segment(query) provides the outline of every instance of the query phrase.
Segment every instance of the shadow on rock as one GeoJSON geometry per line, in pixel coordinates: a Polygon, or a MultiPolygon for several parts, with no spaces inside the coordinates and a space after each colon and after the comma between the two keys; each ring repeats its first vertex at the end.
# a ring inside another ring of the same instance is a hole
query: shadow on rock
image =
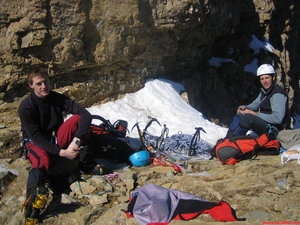
{"type": "Polygon", "coordinates": [[[41,215],[41,218],[39,219],[43,220],[54,216],[58,216],[60,214],[64,214],[72,212],[74,212],[79,208],[83,206],[83,204],[79,202],[63,203],[62,203],[58,200],[54,199],[56,200],[51,201],[49,205],[44,211],[41,215]]]}

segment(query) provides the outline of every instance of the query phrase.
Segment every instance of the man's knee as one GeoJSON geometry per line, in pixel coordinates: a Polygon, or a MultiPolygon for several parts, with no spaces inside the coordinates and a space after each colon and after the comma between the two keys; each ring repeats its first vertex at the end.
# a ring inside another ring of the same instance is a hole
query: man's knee
{"type": "Polygon", "coordinates": [[[268,123],[259,117],[255,115],[251,114],[246,114],[241,117],[240,126],[244,128],[246,128],[250,130],[253,130],[256,134],[260,135],[266,132],[267,126],[268,128],[268,123]]]}
{"type": "Polygon", "coordinates": [[[32,165],[32,168],[42,168],[46,170],[48,170],[50,166],[50,160],[49,156],[47,152],[41,149],[38,149],[34,147],[33,147],[28,150],[27,156],[32,165]]]}
{"type": "Polygon", "coordinates": [[[253,124],[254,121],[256,116],[252,114],[243,114],[245,115],[241,115],[240,118],[240,127],[248,129],[250,129],[252,124],[253,124]]]}

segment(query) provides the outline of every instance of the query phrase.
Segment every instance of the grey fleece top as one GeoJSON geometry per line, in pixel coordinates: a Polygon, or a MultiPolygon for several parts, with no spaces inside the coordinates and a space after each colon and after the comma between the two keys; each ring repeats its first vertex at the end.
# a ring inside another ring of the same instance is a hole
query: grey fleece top
{"type": "Polygon", "coordinates": [[[288,98],[284,95],[280,93],[276,93],[271,96],[270,100],[272,111],[272,113],[271,114],[261,113],[260,114],[259,109],[261,101],[261,92],[256,99],[253,102],[246,106],[246,108],[254,111],[258,112],[258,115],[257,116],[261,118],[267,122],[267,123],[276,124],[280,124],[284,118],[286,112],[285,107],[287,99],[288,98]]]}

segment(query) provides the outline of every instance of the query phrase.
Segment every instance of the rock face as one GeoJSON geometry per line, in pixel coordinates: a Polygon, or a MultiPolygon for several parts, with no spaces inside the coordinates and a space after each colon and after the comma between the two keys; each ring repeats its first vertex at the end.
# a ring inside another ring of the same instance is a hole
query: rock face
{"type": "MultiPolygon", "coordinates": [[[[299,112],[300,100],[299,81],[300,67],[298,63],[300,59],[299,43],[300,15],[299,1],[255,0],[250,1],[232,0],[224,1],[212,0],[15,0],[0,0],[0,158],[16,155],[16,149],[20,139],[20,126],[16,111],[20,102],[28,92],[26,77],[31,65],[44,64],[49,71],[54,88],[74,98],[84,106],[88,106],[115,98],[126,93],[136,91],[144,85],[146,79],[162,77],[181,82],[185,85],[189,102],[207,117],[224,124],[228,123],[234,112],[237,105],[250,102],[257,93],[258,84],[255,75],[244,70],[246,66],[266,62],[273,63],[276,67],[278,81],[288,92],[292,109],[299,112]],[[254,37],[261,41],[267,38],[275,49],[271,52],[261,50],[256,52],[250,45],[254,37]],[[212,58],[230,59],[218,66],[210,64],[212,58]]],[[[126,202],[129,192],[135,187],[140,187],[150,182],[168,188],[172,188],[192,193],[210,201],[226,200],[236,209],[238,217],[246,217],[247,221],[231,223],[248,225],[260,224],[264,221],[282,221],[299,219],[299,168],[294,161],[284,166],[279,163],[279,157],[272,156],[250,161],[244,161],[234,166],[221,166],[218,161],[206,161],[193,163],[181,174],[176,174],[168,168],[133,168],[128,171],[122,171],[114,192],[91,198],[89,202],[70,196],[64,198],[65,205],[47,213],[52,216],[43,220],[44,224],[136,224],[133,218],[125,220],[119,209],[126,209],[126,202]]],[[[18,176],[5,175],[6,186],[1,188],[0,220],[6,224],[18,224],[23,218],[18,206],[23,202],[27,173],[29,166],[26,161],[19,159],[10,164],[11,169],[18,169],[18,176]]],[[[224,224],[203,215],[185,224],[224,224]]]]}
{"type": "Polygon", "coordinates": [[[299,102],[299,67],[296,62],[299,61],[299,44],[298,40],[299,20],[299,3],[295,1],[281,2],[273,0],[255,1],[230,0],[225,2],[214,0],[147,0],[100,0],[34,0],[30,1],[20,0],[1,0],[0,5],[0,103],[1,123],[5,128],[3,132],[6,139],[2,140],[4,148],[10,147],[9,136],[18,137],[19,130],[16,109],[23,96],[27,93],[26,74],[32,64],[44,64],[48,69],[52,79],[53,87],[74,98],[85,106],[116,98],[125,93],[136,91],[144,85],[145,79],[163,77],[182,82],[186,88],[191,104],[209,118],[222,123],[228,123],[237,105],[250,102],[257,93],[257,82],[253,74],[244,71],[245,66],[252,63],[271,62],[276,65],[279,83],[285,87],[290,96],[290,105],[297,106],[299,102]],[[266,37],[276,49],[271,53],[263,50],[256,52],[249,47],[253,35],[263,42],[266,37]],[[209,64],[211,57],[228,58],[232,60],[217,67],[209,64]]]}
{"type": "MultiPolygon", "coordinates": [[[[188,0],[184,1],[174,0],[170,1],[164,0],[139,1],[133,0],[117,1],[78,0],[66,1],[57,0],[47,1],[38,0],[28,1],[17,0],[13,2],[4,0],[1,3],[0,38],[0,51],[1,57],[0,68],[2,97],[4,101],[13,101],[14,97],[22,97],[26,91],[24,79],[29,65],[42,63],[46,64],[54,78],[56,87],[76,86],[76,90],[70,91],[80,101],[87,106],[111,96],[136,90],[142,86],[145,78],[165,76],[182,81],[193,79],[199,80],[200,92],[207,93],[206,88],[202,91],[201,87],[206,86],[208,82],[202,82],[210,75],[216,83],[224,82],[225,77],[232,77],[232,73],[236,74],[242,72],[241,67],[250,62],[255,57],[248,46],[250,35],[254,34],[261,38],[265,35],[278,51],[277,59],[281,61],[283,65],[279,70],[288,73],[292,70],[289,54],[290,49],[285,42],[292,41],[289,36],[297,26],[296,16],[298,6],[292,0],[288,3],[279,3],[270,0],[262,1],[244,2],[232,0],[222,3],[213,0],[207,1],[188,0]],[[240,66],[230,64],[221,68],[224,78],[215,79],[214,75],[219,75],[221,71],[210,71],[208,60],[212,57],[232,57],[240,66]],[[234,56],[227,53],[231,47],[236,52],[234,56]]],[[[195,95],[195,104],[203,104],[195,95]]],[[[290,87],[289,80],[284,82],[285,86],[290,87]]],[[[214,84],[218,89],[220,84],[214,84]]],[[[226,94],[232,94],[229,89],[226,94]]]]}
{"type": "Polygon", "coordinates": [[[1,44],[0,52],[3,59],[0,65],[1,82],[0,87],[4,93],[3,100],[11,101],[16,97],[22,97],[27,90],[19,87],[24,87],[26,70],[30,65],[42,63],[47,65],[54,78],[56,87],[62,87],[78,85],[76,89],[68,94],[73,95],[85,105],[90,105],[111,96],[136,90],[142,86],[145,78],[166,76],[182,80],[187,76],[192,76],[189,72],[199,70],[194,66],[203,64],[207,66],[207,60],[211,55],[211,48],[217,37],[226,36],[233,31],[238,23],[240,5],[234,0],[221,4],[216,1],[208,1],[200,2],[191,0],[185,1],[139,1],[133,0],[117,1],[84,1],[80,0],[68,1],[47,1],[35,0],[33,1],[16,1],[12,4],[8,1],[1,1],[1,44]]]}

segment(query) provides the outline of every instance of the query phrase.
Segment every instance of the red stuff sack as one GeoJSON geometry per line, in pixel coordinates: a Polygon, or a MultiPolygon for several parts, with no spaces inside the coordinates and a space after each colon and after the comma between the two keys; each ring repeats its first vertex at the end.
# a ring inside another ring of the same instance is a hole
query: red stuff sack
{"type": "Polygon", "coordinates": [[[260,137],[256,138],[248,136],[239,136],[228,139],[220,139],[217,143],[213,149],[212,155],[216,157],[220,160],[222,164],[234,164],[242,160],[246,159],[250,159],[258,155],[279,155],[280,144],[278,140],[270,140],[266,134],[262,134],[260,137]]]}

